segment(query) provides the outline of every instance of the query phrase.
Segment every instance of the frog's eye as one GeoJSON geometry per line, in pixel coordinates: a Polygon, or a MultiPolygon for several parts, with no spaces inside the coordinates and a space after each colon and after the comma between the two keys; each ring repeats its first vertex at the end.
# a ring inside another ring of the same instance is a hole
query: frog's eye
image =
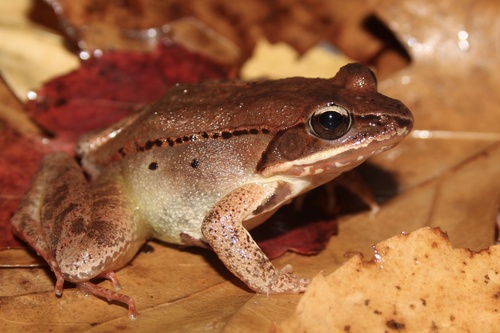
{"type": "Polygon", "coordinates": [[[310,127],[314,135],[326,140],[334,140],[344,135],[349,129],[352,122],[349,112],[344,108],[338,105],[334,105],[332,104],[315,111],[310,120],[310,127]]]}

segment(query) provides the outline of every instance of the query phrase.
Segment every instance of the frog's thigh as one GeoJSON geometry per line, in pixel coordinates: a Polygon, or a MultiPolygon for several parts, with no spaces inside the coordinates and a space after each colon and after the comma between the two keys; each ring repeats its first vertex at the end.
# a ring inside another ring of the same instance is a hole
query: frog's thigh
{"type": "Polygon", "coordinates": [[[116,183],[102,184],[94,190],[90,188],[78,164],[65,153],[56,153],[46,157],[35,177],[29,190],[12,222],[16,233],[30,244],[49,263],[59,282],[61,276],[68,281],[75,282],[86,281],[100,274],[119,268],[132,258],[140,245],[136,240],[138,233],[136,232],[137,224],[130,212],[129,205],[116,183]]]}
{"type": "Polygon", "coordinates": [[[275,189],[257,184],[248,184],[234,191],[225,197],[209,212],[204,221],[202,227],[203,234],[213,249],[229,270],[254,290],[261,293],[295,293],[304,291],[309,281],[286,273],[287,272],[277,270],[255,242],[249,233],[242,225],[242,221],[253,212],[258,211],[272,201],[275,189]]]}
{"type": "Polygon", "coordinates": [[[83,175],[79,167],[71,157],[64,153],[55,153],[45,157],[33,178],[29,189],[12,219],[13,230],[19,237],[23,239],[45,259],[52,269],[57,277],[56,292],[60,293],[62,289],[63,278],[58,264],[57,251],[67,239],[66,229],[69,221],[74,224],[78,220],[84,221],[89,216],[90,208],[90,195],[83,175]]]}

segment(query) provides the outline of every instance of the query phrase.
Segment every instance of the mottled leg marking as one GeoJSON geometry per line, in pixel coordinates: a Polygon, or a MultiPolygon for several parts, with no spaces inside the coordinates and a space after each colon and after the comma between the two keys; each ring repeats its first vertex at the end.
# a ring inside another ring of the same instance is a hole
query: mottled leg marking
{"type": "Polygon", "coordinates": [[[136,313],[135,306],[130,297],[96,286],[88,281],[96,277],[102,277],[110,279],[116,289],[121,288],[113,272],[127,264],[134,256],[147,237],[141,228],[128,200],[117,183],[112,181],[90,185],[85,178],[78,164],[69,156],[63,153],[57,153],[46,156],[34,177],[29,190],[12,219],[13,230],[45,259],[56,276],[55,294],[62,295],[65,280],[79,285],[91,293],[127,304],[131,315],[136,313]]]}
{"type": "Polygon", "coordinates": [[[225,197],[211,210],[203,222],[202,229],[203,234],[213,249],[229,270],[256,292],[267,294],[274,293],[295,293],[304,292],[310,280],[290,275],[291,266],[287,267],[282,271],[277,270],[242,225],[242,220],[268,199],[272,194],[274,190],[255,184],[250,184],[236,190],[225,197]]]}
{"type": "MultiPolygon", "coordinates": [[[[49,214],[47,221],[42,216],[42,211],[48,207],[62,205],[64,193],[53,194],[57,192],[67,192],[70,188],[78,187],[85,182],[81,171],[76,163],[66,153],[56,153],[45,157],[38,170],[33,177],[29,190],[24,197],[12,219],[13,232],[19,237],[28,243],[48,264],[56,277],[55,294],[61,296],[63,291],[64,279],[56,257],[56,249],[60,239],[60,223],[62,214],[49,214]],[[51,198],[52,204],[44,203],[47,197],[51,198]]],[[[89,201],[90,197],[86,191],[81,197],[81,204],[72,213],[85,214],[89,208],[85,201],[89,201]]]]}

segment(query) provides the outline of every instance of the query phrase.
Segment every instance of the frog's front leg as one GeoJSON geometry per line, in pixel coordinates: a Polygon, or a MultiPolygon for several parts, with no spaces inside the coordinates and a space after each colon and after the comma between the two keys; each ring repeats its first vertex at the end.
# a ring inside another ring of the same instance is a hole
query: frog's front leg
{"type": "Polygon", "coordinates": [[[291,270],[290,265],[281,271],[276,269],[269,259],[258,246],[242,223],[245,218],[257,213],[265,207],[273,204],[275,197],[275,188],[271,188],[269,185],[247,184],[221,199],[215,207],[211,209],[204,220],[202,227],[202,233],[210,245],[229,270],[256,292],[267,294],[274,293],[295,293],[304,292],[310,280],[289,274],[291,270]]]}
{"type": "Polygon", "coordinates": [[[23,239],[45,259],[57,278],[55,289],[56,295],[61,295],[64,281],[72,282],[91,294],[128,304],[130,316],[135,316],[136,312],[132,298],[93,284],[90,280],[97,277],[109,278],[116,287],[118,283],[112,272],[122,267],[131,260],[145,240],[145,232],[138,222],[138,218],[134,216],[132,206],[116,179],[101,181],[90,186],[77,163],[65,153],[56,153],[45,157],[40,168],[35,175],[29,190],[12,219],[13,231],[23,239]]]}

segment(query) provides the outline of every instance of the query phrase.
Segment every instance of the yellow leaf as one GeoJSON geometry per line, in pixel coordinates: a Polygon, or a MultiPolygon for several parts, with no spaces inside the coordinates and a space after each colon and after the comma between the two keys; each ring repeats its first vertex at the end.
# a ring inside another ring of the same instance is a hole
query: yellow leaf
{"type": "Polygon", "coordinates": [[[360,256],[355,256],[335,272],[326,277],[320,275],[314,278],[306,293],[299,303],[295,315],[279,327],[278,332],[358,332],[383,331],[428,332],[446,330],[457,332],[494,332],[500,318],[500,272],[497,259],[500,254],[500,246],[494,246],[478,253],[462,249],[453,249],[446,235],[438,229],[424,228],[410,234],[397,236],[382,242],[375,246],[375,258],[370,261],[363,261],[360,256]]]}

